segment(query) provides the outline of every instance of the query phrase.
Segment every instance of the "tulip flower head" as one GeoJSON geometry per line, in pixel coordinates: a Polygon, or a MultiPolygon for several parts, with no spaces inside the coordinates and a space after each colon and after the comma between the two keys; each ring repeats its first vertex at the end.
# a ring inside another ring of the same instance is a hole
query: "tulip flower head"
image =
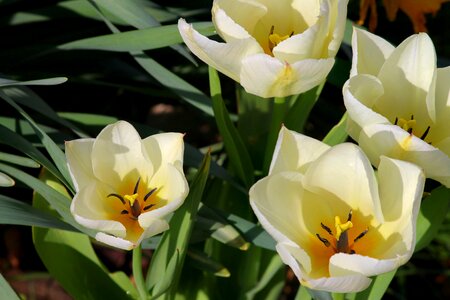
{"type": "Polygon", "coordinates": [[[225,43],[216,42],[201,35],[181,18],[178,23],[180,33],[184,41],[191,51],[203,61],[241,84],[247,92],[263,97],[281,97],[306,91],[317,85],[325,79],[334,64],[334,58],[338,50],[343,37],[347,10],[347,0],[329,0],[285,1],[261,0],[257,1],[243,0],[215,0],[213,4],[212,13],[213,22],[218,33],[225,43]]]}
{"type": "Polygon", "coordinates": [[[374,165],[378,164],[381,155],[412,162],[423,168],[427,177],[437,180],[450,188],[450,85],[450,67],[437,68],[435,50],[431,39],[424,33],[414,35],[408,38],[396,48],[381,38],[368,32],[354,28],[352,44],[354,54],[350,78],[343,87],[344,102],[349,115],[347,130],[351,137],[356,140],[374,165]]]}
{"type": "Polygon", "coordinates": [[[86,227],[97,230],[96,239],[106,244],[122,249],[129,250],[135,247],[144,239],[160,233],[168,228],[167,217],[182,204],[188,192],[188,186],[183,173],[183,154],[184,150],[183,135],[178,133],[163,133],[150,136],[142,140],[134,128],[128,122],[120,121],[103,129],[96,139],[80,139],[66,142],[66,155],[70,172],[77,191],[71,204],[71,211],[74,216],[75,220],[86,227]]]}
{"type": "Polygon", "coordinates": [[[282,128],[273,157],[269,175],[256,183],[250,190],[250,203],[262,226],[276,241],[276,249],[285,264],[290,266],[302,285],[315,289],[336,292],[356,292],[367,288],[371,281],[368,277],[391,271],[408,261],[413,252],[415,241],[415,226],[424,184],[424,177],[420,168],[410,163],[383,157],[378,168],[378,176],[375,175],[370,162],[358,146],[348,143],[330,147],[321,142],[300,134],[282,128]]]}

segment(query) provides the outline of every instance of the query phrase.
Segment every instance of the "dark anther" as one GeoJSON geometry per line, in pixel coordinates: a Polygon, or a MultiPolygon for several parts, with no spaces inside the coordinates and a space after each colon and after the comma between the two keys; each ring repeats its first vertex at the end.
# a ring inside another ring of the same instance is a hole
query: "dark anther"
{"type": "Polygon", "coordinates": [[[270,31],[269,35],[272,35],[274,31],[274,25],[272,25],[270,31]]]}
{"type": "Polygon", "coordinates": [[[411,115],[411,119],[409,120],[414,120],[414,115],[411,115]]]}
{"type": "Polygon", "coordinates": [[[351,212],[349,212],[347,221],[351,221],[352,217],[352,210],[349,211],[351,212]]]}
{"type": "Polygon", "coordinates": [[[128,214],[130,213],[126,210],[122,210],[121,213],[122,214],[128,214]]]}
{"type": "Polygon", "coordinates": [[[147,199],[158,189],[156,188],[154,188],[148,192],[145,196],[144,198],[144,202],[148,200],[147,199]]]}
{"type": "Polygon", "coordinates": [[[354,240],[354,242],[356,242],[367,234],[368,230],[368,228],[365,230],[357,236],[354,240]]]}
{"type": "Polygon", "coordinates": [[[138,190],[138,188],[140,181],[140,177],[139,177],[134,188],[133,193],[134,194],[136,194],[138,190]]]}
{"type": "Polygon", "coordinates": [[[122,196],[117,194],[112,193],[107,196],[108,198],[111,197],[115,197],[119,199],[122,203],[123,204],[125,204],[125,201],[122,196]]]}
{"type": "Polygon", "coordinates": [[[316,235],[321,242],[327,247],[331,246],[330,245],[330,243],[327,239],[323,238],[318,234],[316,234],[316,235]]]}
{"type": "Polygon", "coordinates": [[[396,116],[395,120],[394,125],[397,125],[398,121],[398,118],[396,116]]]}
{"type": "Polygon", "coordinates": [[[355,250],[351,249],[353,250],[350,250],[350,254],[355,254],[356,253],[355,250]]]}
{"type": "Polygon", "coordinates": [[[145,211],[149,209],[155,205],[156,204],[151,204],[146,206],[142,209],[145,211]]]}
{"type": "Polygon", "coordinates": [[[420,139],[424,140],[428,134],[430,130],[430,126],[429,125],[423,134],[420,138],[420,139]]]}
{"type": "Polygon", "coordinates": [[[289,36],[290,37],[292,37],[294,35],[294,31],[293,30],[289,36]]]}
{"type": "Polygon", "coordinates": [[[413,128],[409,128],[407,131],[411,136],[413,129],[413,128]]]}
{"type": "Polygon", "coordinates": [[[332,235],[332,233],[331,229],[322,223],[321,222],[321,227],[325,230],[331,235],[332,235]]]}

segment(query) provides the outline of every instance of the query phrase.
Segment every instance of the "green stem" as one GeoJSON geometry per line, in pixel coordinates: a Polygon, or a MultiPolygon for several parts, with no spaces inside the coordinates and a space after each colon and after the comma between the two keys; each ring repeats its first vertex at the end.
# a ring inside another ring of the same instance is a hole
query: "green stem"
{"type": "Polygon", "coordinates": [[[344,300],[345,298],[345,293],[332,293],[332,296],[333,300],[344,300]]]}
{"type": "Polygon", "coordinates": [[[281,98],[276,97],[274,100],[271,123],[270,125],[266,147],[265,152],[263,168],[263,173],[266,174],[268,173],[273,153],[280,129],[285,117],[286,101],[286,97],[279,97],[281,98]]]}
{"type": "Polygon", "coordinates": [[[133,275],[138,292],[139,296],[139,299],[144,300],[146,300],[148,295],[145,286],[145,281],[143,276],[142,267],[142,250],[140,244],[139,246],[134,249],[133,248],[132,261],[132,267],[133,275]]]}

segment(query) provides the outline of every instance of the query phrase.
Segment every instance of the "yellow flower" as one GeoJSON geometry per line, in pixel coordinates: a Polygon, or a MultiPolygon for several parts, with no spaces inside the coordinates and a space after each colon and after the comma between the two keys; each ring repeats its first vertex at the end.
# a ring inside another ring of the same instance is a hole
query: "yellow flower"
{"type": "Polygon", "coordinates": [[[336,292],[354,292],[364,290],[372,282],[368,277],[391,271],[408,261],[413,252],[415,241],[415,225],[424,184],[424,177],[419,167],[410,163],[383,157],[378,167],[378,172],[376,176],[365,154],[356,145],[347,143],[331,147],[309,137],[281,128],[270,170],[269,175],[256,183],[250,190],[250,203],[256,215],[264,228],[276,241],[276,249],[284,262],[291,267],[301,284],[314,289],[336,292]]]}
{"type": "Polygon", "coordinates": [[[99,231],[96,235],[96,240],[121,249],[129,250],[137,246],[144,239],[160,233],[168,228],[167,217],[182,204],[188,192],[188,186],[183,173],[183,154],[184,150],[183,135],[178,133],[163,133],[150,136],[142,140],[134,128],[128,122],[120,121],[104,128],[95,139],[80,139],[66,142],[66,155],[70,172],[77,191],[71,204],[71,211],[77,222],[85,226],[99,231]]]}
{"type": "Polygon", "coordinates": [[[417,34],[408,38],[395,48],[383,39],[366,31],[354,28],[352,46],[354,53],[350,78],[343,87],[344,102],[349,115],[347,130],[351,137],[356,140],[375,166],[382,155],[415,163],[424,169],[426,176],[440,182],[450,188],[450,71],[450,67],[437,68],[435,50],[431,40],[426,33],[417,34]]]}
{"type": "MultiPolygon", "coordinates": [[[[441,8],[441,4],[450,0],[383,0],[383,4],[385,8],[388,19],[391,21],[395,20],[399,9],[403,11],[410,19],[413,24],[414,30],[416,32],[426,32],[427,30],[425,25],[426,21],[425,14],[435,14],[441,8]]],[[[363,25],[370,8],[369,29],[370,31],[374,31],[377,26],[377,15],[376,0],[360,0],[360,19],[357,24],[363,25]]]]}
{"type": "Polygon", "coordinates": [[[178,23],[180,33],[185,43],[193,53],[206,63],[238,82],[250,93],[263,97],[281,97],[306,91],[317,85],[326,78],[334,63],[334,58],[342,41],[347,11],[347,0],[309,0],[305,1],[291,0],[272,1],[234,0],[215,0],[213,4],[212,13],[213,22],[218,33],[225,43],[216,42],[201,35],[181,18],[178,23]]]}

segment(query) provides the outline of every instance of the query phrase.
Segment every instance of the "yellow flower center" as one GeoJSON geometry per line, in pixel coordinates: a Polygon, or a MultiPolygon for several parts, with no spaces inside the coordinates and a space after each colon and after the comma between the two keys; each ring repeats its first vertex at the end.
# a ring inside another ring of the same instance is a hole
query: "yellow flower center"
{"type": "Polygon", "coordinates": [[[272,26],[268,37],[268,42],[269,46],[270,54],[273,55],[272,51],[274,47],[278,45],[278,44],[292,36],[294,33],[294,31],[291,32],[290,35],[286,35],[282,36],[276,33],[274,33],[274,26],[272,26]]]}
{"type": "MultiPolygon", "coordinates": [[[[410,135],[414,135],[413,134],[417,136],[416,132],[417,123],[413,115],[410,116],[412,117],[408,120],[401,118],[396,117],[394,122],[395,123],[393,124],[398,126],[409,133],[410,135]]],[[[425,131],[424,131],[420,137],[420,139],[425,140],[430,130],[430,126],[428,126],[425,131]]]]}
{"type": "Polygon", "coordinates": [[[121,212],[120,210],[120,215],[127,215],[133,220],[137,220],[140,214],[149,210],[156,204],[154,203],[147,203],[151,195],[153,195],[157,188],[152,189],[142,198],[139,197],[138,188],[139,190],[140,177],[137,181],[135,186],[131,195],[128,194],[122,195],[114,193],[107,195],[107,197],[114,197],[120,200],[123,205],[121,212]]]}
{"type": "Polygon", "coordinates": [[[328,239],[316,234],[317,238],[327,247],[331,246],[335,253],[341,253],[354,254],[353,246],[356,242],[367,234],[368,228],[361,233],[354,239],[352,244],[349,244],[348,235],[348,231],[353,227],[353,223],[351,222],[352,216],[352,211],[350,211],[346,222],[342,223],[339,216],[335,216],[335,234],[333,234],[332,230],[327,226],[321,223],[321,227],[331,236],[333,244],[328,239]]]}

